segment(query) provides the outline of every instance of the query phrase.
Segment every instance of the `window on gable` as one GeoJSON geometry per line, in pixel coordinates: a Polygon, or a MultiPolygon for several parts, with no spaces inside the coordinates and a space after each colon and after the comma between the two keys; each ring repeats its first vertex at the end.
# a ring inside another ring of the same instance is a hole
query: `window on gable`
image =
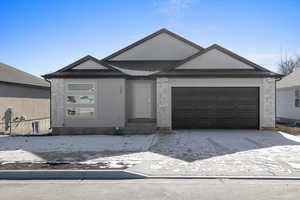
{"type": "Polygon", "coordinates": [[[300,89],[296,89],[295,92],[295,107],[300,107],[300,89]]]}

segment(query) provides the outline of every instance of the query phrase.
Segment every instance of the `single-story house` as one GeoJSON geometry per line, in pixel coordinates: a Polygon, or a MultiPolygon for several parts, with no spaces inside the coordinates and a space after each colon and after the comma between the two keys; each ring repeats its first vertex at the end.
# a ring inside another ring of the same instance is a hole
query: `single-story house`
{"type": "Polygon", "coordinates": [[[0,63],[0,133],[23,134],[28,134],[33,132],[33,129],[37,129],[34,131],[47,131],[50,127],[50,84],[41,78],[32,75],[8,65],[0,63]],[[35,123],[34,128],[32,123],[35,123]]]}
{"type": "Polygon", "coordinates": [[[277,119],[280,123],[281,122],[293,123],[297,121],[300,121],[300,67],[290,74],[286,76],[281,80],[277,82],[277,119]]]}
{"type": "Polygon", "coordinates": [[[280,76],[216,44],[204,48],[166,29],[162,29],[100,60],[91,56],[87,56],[53,73],[44,75],[45,78],[51,82],[52,94],[51,99],[52,111],[52,128],[54,134],[76,134],[108,132],[116,128],[120,128],[129,133],[137,131],[143,132],[152,130],[169,131],[173,129],[257,129],[275,127],[275,82],[280,76]]]}

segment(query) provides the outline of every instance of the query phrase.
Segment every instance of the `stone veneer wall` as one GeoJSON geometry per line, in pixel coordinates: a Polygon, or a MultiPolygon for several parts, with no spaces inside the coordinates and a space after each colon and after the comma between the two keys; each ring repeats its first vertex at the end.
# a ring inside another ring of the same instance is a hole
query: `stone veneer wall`
{"type": "Polygon", "coordinates": [[[63,127],[64,123],[64,83],[64,79],[51,79],[51,126],[54,127],[63,127]]]}
{"type": "Polygon", "coordinates": [[[264,104],[263,111],[263,122],[261,125],[262,129],[263,128],[275,127],[275,121],[276,119],[275,114],[276,116],[275,109],[275,104],[276,100],[275,93],[276,87],[274,78],[264,78],[262,83],[263,89],[264,98],[263,100],[264,104]]]}
{"type": "Polygon", "coordinates": [[[169,116],[170,109],[169,100],[169,89],[168,78],[157,78],[157,85],[156,83],[157,89],[157,127],[161,130],[165,130],[167,131],[171,128],[169,116]]]}

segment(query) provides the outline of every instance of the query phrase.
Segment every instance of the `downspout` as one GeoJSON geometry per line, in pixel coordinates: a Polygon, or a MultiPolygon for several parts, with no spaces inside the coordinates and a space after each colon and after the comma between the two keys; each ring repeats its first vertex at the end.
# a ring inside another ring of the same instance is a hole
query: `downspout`
{"type": "Polygon", "coordinates": [[[46,82],[47,81],[50,85],[50,130],[52,127],[52,88],[51,81],[46,78],[44,78],[46,82]]]}

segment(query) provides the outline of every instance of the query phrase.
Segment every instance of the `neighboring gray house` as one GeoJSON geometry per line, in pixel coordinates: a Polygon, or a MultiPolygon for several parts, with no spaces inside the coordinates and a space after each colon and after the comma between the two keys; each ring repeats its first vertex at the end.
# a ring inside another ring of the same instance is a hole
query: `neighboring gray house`
{"type": "Polygon", "coordinates": [[[22,71],[15,68],[2,63],[0,63],[0,132],[4,132],[14,134],[27,134],[32,132],[32,122],[40,122],[40,130],[43,131],[42,129],[49,129],[50,107],[50,84],[42,79],[22,71]],[[11,121],[8,123],[6,122],[11,121]]]}
{"type": "Polygon", "coordinates": [[[297,68],[295,71],[285,77],[277,83],[277,120],[281,122],[291,122],[300,121],[300,68],[297,68]]]}
{"type": "Polygon", "coordinates": [[[168,131],[172,129],[215,129],[219,128],[238,129],[255,129],[275,127],[275,82],[280,76],[215,44],[206,49],[165,29],[162,29],[101,60],[90,56],[85,57],[56,72],[43,76],[51,81],[52,93],[51,103],[52,107],[52,126],[54,134],[110,133],[117,127],[124,128],[127,133],[153,131],[157,129],[163,131],[168,131]]]}

